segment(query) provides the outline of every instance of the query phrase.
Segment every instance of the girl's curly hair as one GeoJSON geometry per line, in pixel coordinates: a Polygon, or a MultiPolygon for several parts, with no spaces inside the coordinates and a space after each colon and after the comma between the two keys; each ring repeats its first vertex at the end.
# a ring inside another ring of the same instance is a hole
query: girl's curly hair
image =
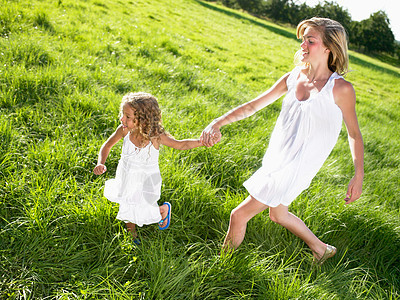
{"type": "Polygon", "coordinates": [[[148,93],[142,92],[135,93],[130,93],[124,96],[121,103],[120,110],[120,114],[122,114],[122,109],[125,104],[129,104],[134,111],[134,115],[138,123],[139,133],[143,138],[143,142],[148,141],[154,138],[159,139],[161,134],[166,133],[165,129],[162,125],[161,112],[156,98],[152,95],[148,93]]]}

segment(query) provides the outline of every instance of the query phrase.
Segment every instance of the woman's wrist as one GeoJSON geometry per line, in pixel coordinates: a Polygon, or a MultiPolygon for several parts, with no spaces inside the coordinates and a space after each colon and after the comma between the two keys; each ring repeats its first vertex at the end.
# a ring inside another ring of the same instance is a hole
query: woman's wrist
{"type": "Polygon", "coordinates": [[[356,169],[354,176],[354,178],[361,180],[363,180],[364,176],[364,170],[361,171],[357,170],[356,169]]]}
{"type": "Polygon", "coordinates": [[[221,120],[222,122],[221,118],[216,118],[218,119],[214,119],[212,122],[211,126],[214,130],[218,130],[222,127],[221,120]]]}

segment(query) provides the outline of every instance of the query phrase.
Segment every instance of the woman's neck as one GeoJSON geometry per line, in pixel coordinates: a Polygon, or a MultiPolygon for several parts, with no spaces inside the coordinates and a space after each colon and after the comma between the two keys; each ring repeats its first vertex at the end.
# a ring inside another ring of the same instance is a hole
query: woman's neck
{"type": "Polygon", "coordinates": [[[326,64],[322,65],[317,65],[317,66],[309,64],[308,66],[307,75],[309,82],[322,81],[326,81],[329,79],[333,72],[330,70],[326,64]]]}

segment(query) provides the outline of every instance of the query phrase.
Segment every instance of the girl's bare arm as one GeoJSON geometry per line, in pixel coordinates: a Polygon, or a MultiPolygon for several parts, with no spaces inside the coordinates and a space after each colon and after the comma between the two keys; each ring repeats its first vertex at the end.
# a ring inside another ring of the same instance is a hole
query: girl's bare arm
{"type": "Polygon", "coordinates": [[[109,154],[111,149],[120,139],[124,137],[124,131],[122,125],[120,125],[116,130],[106,141],[101,147],[98,156],[97,164],[93,171],[95,175],[100,175],[104,173],[107,169],[105,165],[106,160],[109,154]]]}

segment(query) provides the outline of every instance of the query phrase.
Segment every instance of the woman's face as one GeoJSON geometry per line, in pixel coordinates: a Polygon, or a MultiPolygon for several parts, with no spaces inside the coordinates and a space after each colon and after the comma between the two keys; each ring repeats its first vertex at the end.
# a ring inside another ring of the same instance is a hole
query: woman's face
{"type": "Polygon", "coordinates": [[[303,41],[300,46],[302,51],[301,61],[310,63],[318,61],[322,59],[326,59],[329,54],[329,50],[327,48],[323,43],[321,35],[319,31],[312,27],[307,27],[304,32],[303,41]]]}

